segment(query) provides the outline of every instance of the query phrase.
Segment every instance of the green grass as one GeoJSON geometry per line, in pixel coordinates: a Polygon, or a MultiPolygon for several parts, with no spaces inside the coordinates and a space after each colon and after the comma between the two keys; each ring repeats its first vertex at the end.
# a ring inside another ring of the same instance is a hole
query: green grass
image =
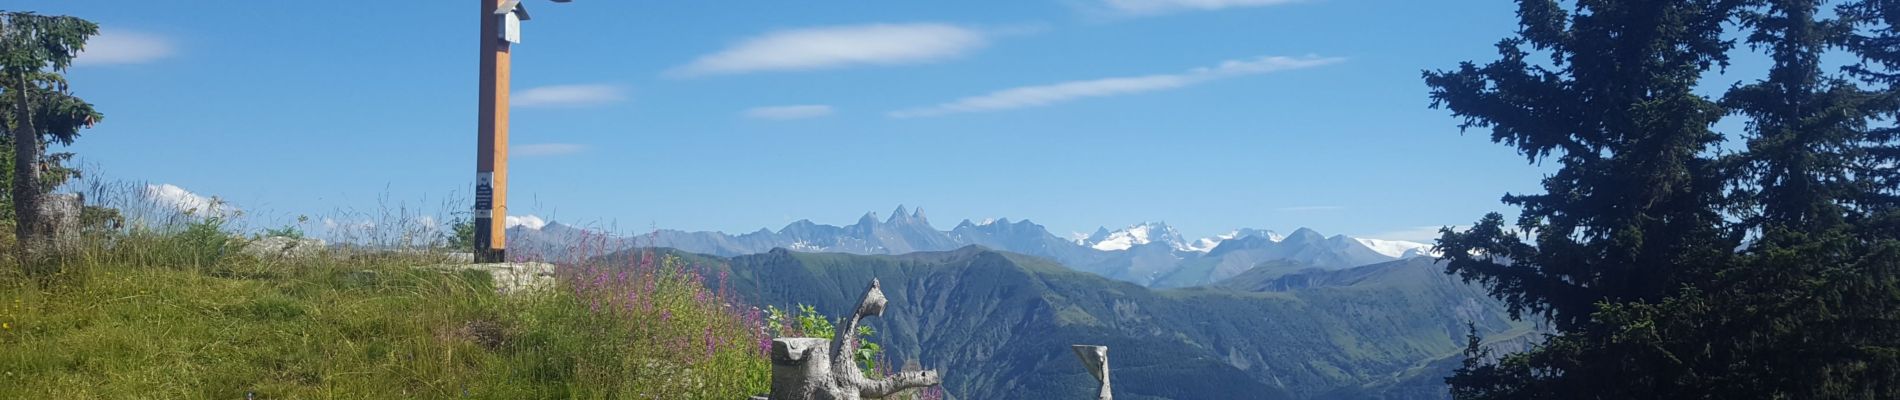
{"type": "Polygon", "coordinates": [[[129,235],[110,240],[114,249],[79,253],[55,274],[28,276],[9,260],[0,267],[0,398],[256,398],[260,399],[465,398],[735,398],[764,392],[766,367],[755,337],[746,335],[737,314],[690,300],[693,292],[683,284],[657,285],[658,311],[684,316],[663,321],[643,320],[641,314],[602,313],[583,304],[608,292],[572,290],[570,278],[548,291],[499,295],[485,273],[446,273],[415,267],[431,261],[397,257],[320,258],[293,263],[270,263],[242,257],[204,257],[204,252],[185,249],[176,235],[129,235]],[[718,356],[685,357],[665,350],[683,343],[694,349],[706,326],[720,326],[718,356]]]}

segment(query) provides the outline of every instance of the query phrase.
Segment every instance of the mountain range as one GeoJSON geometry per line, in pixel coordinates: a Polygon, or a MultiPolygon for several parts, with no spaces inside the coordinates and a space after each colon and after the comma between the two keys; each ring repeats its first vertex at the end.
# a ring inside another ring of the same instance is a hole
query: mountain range
{"type": "MultiPolygon", "coordinates": [[[[1530,324],[1510,320],[1500,304],[1481,289],[1447,274],[1432,259],[1419,257],[1340,269],[1325,269],[1283,260],[1262,264],[1288,272],[1272,275],[1250,271],[1205,287],[1165,289],[1148,288],[1066,268],[1050,260],[972,245],[950,251],[884,255],[797,252],[782,249],[731,258],[676,252],[709,276],[725,276],[727,288],[755,306],[808,304],[833,317],[850,311],[869,281],[877,278],[889,302],[883,315],[867,320],[890,365],[916,364],[941,370],[947,392],[958,399],[1024,398],[1047,399],[1093,399],[1095,382],[1069,352],[1070,344],[1108,345],[1117,399],[1441,399],[1448,396],[1441,379],[1456,363],[1469,327],[1496,343],[1521,343],[1537,335],[1530,324]]],[[[606,264],[631,262],[633,250],[593,259],[606,264]]]]}
{"type": "Polygon", "coordinates": [[[1428,255],[1430,245],[1412,242],[1323,235],[1305,227],[1284,235],[1262,229],[1238,229],[1226,234],[1189,241],[1167,223],[1142,223],[1115,230],[1101,228],[1089,235],[1065,239],[1028,220],[1012,221],[1006,218],[976,222],[964,220],[946,232],[933,227],[921,209],[910,210],[900,205],[889,217],[881,220],[875,212],[867,213],[852,225],[834,226],[799,220],[775,231],[766,229],[735,235],[719,232],[661,229],[639,237],[614,237],[553,221],[541,227],[516,226],[508,231],[512,250],[550,258],[566,258],[578,254],[600,254],[640,246],[671,248],[693,253],[727,257],[765,253],[778,248],[799,252],[895,255],[923,251],[947,251],[971,245],[1050,259],[1074,269],[1149,287],[1182,287],[1206,285],[1238,275],[1268,261],[1286,261],[1308,267],[1334,270],[1428,255]]]}

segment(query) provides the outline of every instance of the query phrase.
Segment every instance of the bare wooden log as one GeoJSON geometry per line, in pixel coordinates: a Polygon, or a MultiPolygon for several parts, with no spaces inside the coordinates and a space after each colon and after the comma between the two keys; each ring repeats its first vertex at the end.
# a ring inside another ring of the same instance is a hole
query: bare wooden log
{"type": "Polygon", "coordinates": [[[884,398],[907,389],[935,386],[941,384],[941,380],[935,370],[925,370],[900,373],[881,380],[862,380],[857,384],[859,395],[865,398],[884,398]]]}

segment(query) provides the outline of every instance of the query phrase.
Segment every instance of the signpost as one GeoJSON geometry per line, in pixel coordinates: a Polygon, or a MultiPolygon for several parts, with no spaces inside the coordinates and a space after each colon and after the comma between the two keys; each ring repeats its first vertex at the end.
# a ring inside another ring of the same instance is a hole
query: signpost
{"type": "MultiPolygon", "coordinates": [[[[512,45],[520,42],[520,22],[530,19],[520,0],[478,0],[481,8],[479,87],[475,203],[473,213],[475,229],[474,250],[476,262],[485,263],[505,261],[506,250],[507,182],[507,158],[509,118],[510,52],[512,45]]],[[[571,0],[553,0],[559,4],[571,0]]]]}
{"type": "Polygon", "coordinates": [[[508,124],[508,98],[510,78],[510,43],[503,39],[504,15],[513,10],[500,8],[505,5],[517,7],[519,0],[478,0],[481,4],[481,26],[478,121],[478,149],[476,167],[476,196],[474,213],[475,237],[474,250],[476,261],[483,263],[500,262],[505,259],[505,236],[508,124]]]}

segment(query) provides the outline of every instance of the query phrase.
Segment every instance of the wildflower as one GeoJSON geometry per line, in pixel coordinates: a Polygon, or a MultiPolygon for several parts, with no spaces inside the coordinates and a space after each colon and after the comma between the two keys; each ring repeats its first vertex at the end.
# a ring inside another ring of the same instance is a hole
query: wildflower
{"type": "Polygon", "coordinates": [[[663,322],[671,320],[672,314],[669,310],[664,310],[661,315],[661,319],[663,322]]]}
{"type": "Polygon", "coordinates": [[[11,330],[10,323],[0,323],[0,330],[11,330]]]}

